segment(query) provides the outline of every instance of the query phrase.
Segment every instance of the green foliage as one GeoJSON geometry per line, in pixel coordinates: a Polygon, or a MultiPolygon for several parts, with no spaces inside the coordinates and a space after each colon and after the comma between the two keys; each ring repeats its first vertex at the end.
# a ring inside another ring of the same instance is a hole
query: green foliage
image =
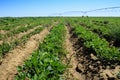
{"type": "Polygon", "coordinates": [[[31,36],[39,33],[45,28],[43,27],[39,27],[32,32],[26,35],[22,36],[22,37],[20,41],[20,42],[24,44],[31,36]]]}
{"type": "Polygon", "coordinates": [[[26,27],[21,27],[19,28],[15,31],[12,32],[16,34],[18,33],[27,31],[29,29],[26,27]]]}
{"type": "Polygon", "coordinates": [[[109,35],[111,38],[111,39],[120,41],[120,25],[118,26],[113,26],[115,27],[111,26],[110,28],[109,35]]]}
{"type": "Polygon", "coordinates": [[[46,51],[51,53],[55,53],[58,54],[56,53],[63,54],[64,52],[63,45],[61,45],[65,39],[65,37],[64,36],[66,31],[65,30],[64,26],[63,25],[60,25],[56,26],[56,28],[53,28],[50,35],[48,35],[48,38],[47,36],[43,42],[43,44],[40,44],[40,48],[42,51],[46,51]]]}
{"type": "MultiPolygon", "coordinates": [[[[7,18],[7,21],[5,18],[3,18],[3,21],[5,19],[6,20],[6,24],[8,20],[8,24],[10,25],[5,25],[4,23],[0,25],[0,29],[5,30],[3,29],[7,27],[6,26],[9,28],[9,31],[5,34],[0,34],[0,39],[6,43],[4,45],[4,43],[0,45],[0,52],[1,56],[13,49],[17,46],[20,45],[25,44],[28,39],[32,36],[41,32],[45,27],[39,27],[30,33],[23,36],[21,38],[10,41],[9,44],[7,42],[8,37],[11,37],[12,39],[13,36],[22,32],[24,32],[28,31],[28,30],[38,26],[40,26],[42,20],[43,20],[43,24],[51,24],[51,20],[50,22],[49,18],[19,18],[15,19],[13,23],[11,21],[9,24],[9,19],[7,18]],[[18,28],[15,28],[15,25],[17,27],[18,25],[18,28]],[[12,27],[14,29],[11,30],[12,27]],[[50,23],[45,23],[48,22],[50,23]],[[8,45],[6,45],[7,43],[8,45]],[[15,23],[16,22],[18,23],[15,23]],[[4,26],[1,26],[2,25],[4,26]]],[[[0,18],[1,21],[2,18],[0,18]]]]}
{"type": "Polygon", "coordinates": [[[117,72],[117,78],[120,79],[120,70],[118,74],[117,72]]]}
{"type": "Polygon", "coordinates": [[[39,33],[40,33],[40,30],[41,32],[44,28],[45,27],[40,27],[36,29],[31,33],[28,35],[33,35],[39,33]]]}
{"type": "Polygon", "coordinates": [[[85,47],[89,48],[95,51],[97,56],[102,59],[111,60],[120,60],[120,53],[118,49],[114,47],[109,47],[109,43],[104,39],[101,38],[96,34],[90,31],[83,27],[79,26],[77,26],[77,28],[76,26],[74,30],[76,31],[74,31],[78,36],[79,38],[84,40],[84,43],[85,47]]]}
{"type": "Polygon", "coordinates": [[[2,43],[0,46],[0,55],[3,55],[8,52],[11,48],[10,44],[6,43],[2,43]]]}
{"type": "Polygon", "coordinates": [[[17,46],[21,44],[24,44],[31,36],[41,32],[44,28],[42,27],[40,27],[38,28],[32,32],[26,35],[22,36],[22,38],[20,39],[16,39],[13,41],[9,43],[11,44],[3,42],[0,46],[0,56],[4,55],[5,53],[9,52],[9,50],[13,49],[17,46]]]}
{"type": "Polygon", "coordinates": [[[0,41],[3,37],[3,36],[0,32],[0,41]]]}
{"type": "Polygon", "coordinates": [[[26,80],[24,79],[28,78],[32,80],[58,80],[60,78],[60,74],[62,74],[65,69],[65,67],[59,60],[56,56],[53,55],[55,54],[50,54],[46,52],[45,52],[38,51],[34,52],[32,56],[29,60],[25,61],[25,65],[21,67],[19,65],[18,70],[20,72],[16,78],[16,80],[20,80],[21,79],[26,80]]]}
{"type": "Polygon", "coordinates": [[[44,28],[45,27],[40,27],[36,29],[32,32],[28,34],[23,36],[19,39],[16,39],[10,43],[12,45],[10,45],[13,50],[16,46],[23,44],[27,43],[26,42],[31,36],[41,32],[44,28]]]}
{"type": "Polygon", "coordinates": [[[52,29],[51,34],[48,35],[43,42],[44,43],[40,43],[39,48],[40,49],[35,52],[34,52],[32,56],[29,60],[25,61],[25,62],[24,66],[18,68],[19,73],[16,77],[16,80],[21,80],[19,79],[25,80],[26,78],[34,80],[58,80],[60,79],[60,75],[62,75],[65,69],[65,65],[61,63],[59,59],[59,55],[61,55],[65,53],[63,48],[63,43],[65,39],[65,29],[64,25],[61,24],[57,26],[52,29]]]}

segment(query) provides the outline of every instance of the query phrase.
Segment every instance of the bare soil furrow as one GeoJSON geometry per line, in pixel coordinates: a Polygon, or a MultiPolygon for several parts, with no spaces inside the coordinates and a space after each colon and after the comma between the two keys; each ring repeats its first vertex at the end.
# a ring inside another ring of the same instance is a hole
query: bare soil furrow
{"type": "MultiPolygon", "coordinates": [[[[20,39],[21,37],[30,33],[39,27],[42,27],[40,25],[36,27],[34,27],[34,28],[29,30],[26,32],[22,32],[18,34],[14,35],[16,36],[8,37],[5,41],[6,42],[10,42],[16,39],[20,39]]],[[[0,42],[1,45],[4,41],[2,39],[0,42]]]]}
{"type": "Polygon", "coordinates": [[[16,70],[17,66],[18,66],[22,65],[25,60],[29,58],[27,57],[30,57],[31,53],[38,48],[39,44],[39,42],[43,41],[46,35],[50,33],[49,32],[47,28],[46,27],[43,31],[38,34],[35,35],[30,38],[25,45],[26,46],[19,46],[17,47],[13,50],[8,53],[7,54],[3,60],[1,65],[0,66],[0,80],[13,80],[15,75],[16,73],[17,75],[17,68],[16,70]]]}
{"type": "Polygon", "coordinates": [[[69,26],[66,26],[67,33],[66,36],[66,41],[65,46],[68,53],[66,56],[67,57],[68,69],[66,73],[64,74],[67,74],[67,80],[84,80],[84,79],[83,75],[77,72],[76,69],[78,62],[76,58],[76,51],[74,49],[73,45],[70,40],[71,36],[69,30],[70,32],[70,30],[69,26]],[[70,66],[72,67],[69,67],[70,66]]]}

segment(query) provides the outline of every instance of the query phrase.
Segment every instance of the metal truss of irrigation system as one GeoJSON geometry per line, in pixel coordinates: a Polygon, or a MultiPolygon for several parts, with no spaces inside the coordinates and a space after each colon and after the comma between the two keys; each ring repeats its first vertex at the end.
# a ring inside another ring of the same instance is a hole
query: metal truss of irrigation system
{"type": "MultiPolygon", "coordinates": [[[[60,13],[55,13],[51,14],[51,16],[54,15],[62,16],[62,15],[66,14],[79,13],[83,14],[84,15],[91,12],[95,12],[105,10],[112,10],[110,11],[117,9],[120,9],[120,7],[118,6],[116,7],[109,7],[96,9],[85,11],[68,11],[60,13]]],[[[119,10],[119,11],[120,11],[120,10],[119,10]]]]}

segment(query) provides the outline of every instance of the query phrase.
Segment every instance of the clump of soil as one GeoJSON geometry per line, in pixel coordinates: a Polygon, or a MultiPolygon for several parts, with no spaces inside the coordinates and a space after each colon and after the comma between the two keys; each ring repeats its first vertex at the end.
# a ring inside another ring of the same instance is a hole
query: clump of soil
{"type": "MultiPolygon", "coordinates": [[[[74,50],[76,53],[76,59],[77,63],[76,66],[76,70],[79,74],[84,76],[84,80],[116,80],[120,79],[119,74],[118,74],[120,70],[120,63],[116,61],[107,61],[99,59],[96,55],[94,51],[91,51],[91,50],[84,47],[83,42],[81,39],[78,39],[77,35],[73,33],[72,29],[68,29],[71,31],[69,31],[71,36],[70,39],[71,43],[72,42],[74,49],[74,50]]],[[[70,28],[70,25],[69,26],[70,28]]]]}
{"type": "Polygon", "coordinates": [[[64,76],[65,74],[65,80],[84,80],[84,76],[80,74],[78,74],[80,73],[76,71],[76,69],[78,62],[76,59],[76,53],[73,48],[73,45],[70,41],[70,36],[69,31],[70,27],[66,26],[66,32],[67,30],[66,36],[65,47],[68,53],[66,56],[65,64],[66,62],[68,64],[68,68],[65,73],[64,76]]]}

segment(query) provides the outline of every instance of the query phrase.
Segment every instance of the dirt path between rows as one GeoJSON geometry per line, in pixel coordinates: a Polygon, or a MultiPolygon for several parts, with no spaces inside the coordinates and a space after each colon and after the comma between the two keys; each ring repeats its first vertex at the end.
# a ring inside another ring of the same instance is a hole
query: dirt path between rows
{"type": "Polygon", "coordinates": [[[9,31],[1,30],[0,29],[0,34],[4,35],[5,34],[9,31]]]}
{"type": "Polygon", "coordinates": [[[26,32],[22,32],[16,35],[15,34],[15,38],[21,38],[23,36],[32,32],[39,27],[43,27],[40,25],[35,27],[31,29],[30,29],[26,32]]]}
{"type": "MultiPolygon", "coordinates": [[[[15,40],[15,39],[19,39],[23,36],[30,33],[39,27],[42,27],[40,26],[40,25],[33,28],[28,30],[29,31],[23,32],[19,32],[21,33],[14,35],[16,36],[9,37],[4,41],[7,42],[11,42],[15,40]]],[[[3,40],[1,40],[0,43],[1,45],[3,42],[3,40]]]]}
{"type": "Polygon", "coordinates": [[[71,42],[70,44],[69,41],[66,40],[66,46],[67,50],[70,54],[67,55],[68,60],[72,59],[71,60],[70,63],[72,66],[72,68],[69,68],[69,72],[67,72],[73,75],[71,76],[76,78],[77,79],[71,78],[66,80],[77,80],[75,79],[82,80],[120,80],[120,64],[118,60],[118,62],[114,61],[107,61],[99,59],[95,54],[96,53],[91,52],[89,48],[88,50],[85,46],[84,48],[84,43],[82,39],[79,39],[77,35],[72,31],[75,29],[72,29],[70,24],[68,23],[67,25],[69,33],[70,34],[66,34],[71,36],[68,38],[71,42]],[[70,45],[71,43],[72,45],[72,46],[70,45]]]}
{"type": "MultiPolygon", "coordinates": [[[[0,30],[0,34],[4,35],[8,33],[9,33],[14,30],[14,31],[20,27],[22,26],[18,26],[16,27],[9,30],[11,31],[4,30],[0,30]]],[[[0,44],[4,43],[3,42],[3,40],[0,40],[0,44]]],[[[26,24],[25,26],[27,26],[26,24]]]]}
{"type": "Polygon", "coordinates": [[[66,36],[66,44],[65,42],[66,49],[68,53],[66,57],[67,57],[68,65],[72,67],[68,68],[67,73],[67,80],[84,80],[83,76],[76,71],[76,69],[78,62],[76,58],[76,52],[74,50],[73,45],[70,40],[69,26],[66,26],[67,33],[66,36]]]}
{"type": "Polygon", "coordinates": [[[0,30],[0,34],[3,34],[4,35],[10,32],[11,31],[15,30],[20,27],[22,26],[18,26],[14,28],[13,28],[8,31],[9,30],[0,30]]]}
{"type": "Polygon", "coordinates": [[[13,50],[8,53],[7,54],[5,58],[3,60],[1,65],[0,66],[0,80],[13,80],[15,75],[17,72],[16,68],[18,68],[16,67],[22,65],[25,60],[30,56],[32,52],[38,48],[39,44],[39,42],[43,41],[46,35],[49,34],[49,31],[46,27],[43,31],[38,34],[35,35],[30,38],[27,42],[24,47],[18,46],[20,47],[17,47],[13,50]]]}

